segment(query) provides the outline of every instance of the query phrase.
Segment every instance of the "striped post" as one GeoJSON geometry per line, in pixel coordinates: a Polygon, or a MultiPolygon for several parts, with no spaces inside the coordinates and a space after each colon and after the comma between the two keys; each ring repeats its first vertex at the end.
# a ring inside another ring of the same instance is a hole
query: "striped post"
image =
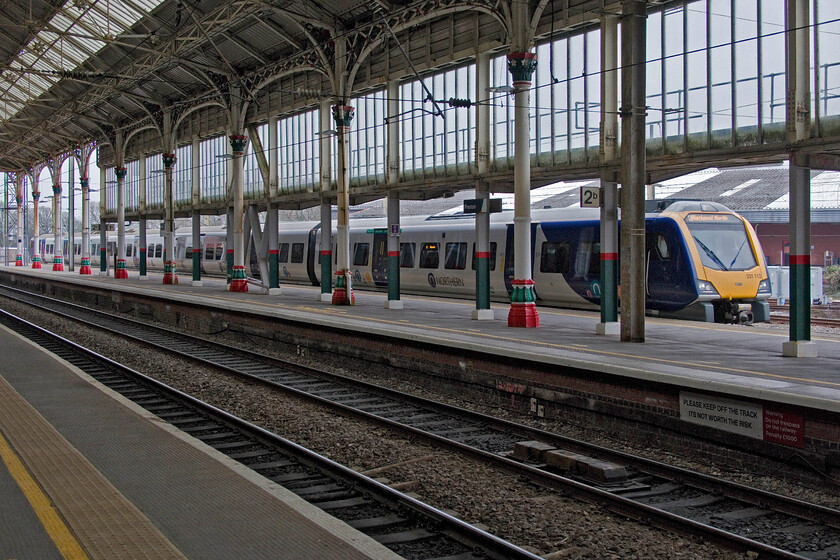
{"type": "Polygon", "coordinates": [[[229,247],[226,251],[226,281],[229,286],[233,278],[234,256],[234,251],[232,247],[229,247]]]}
{"type": "Polygon", "coordinates": [[[147,276],[147,250],[144,246],[139,249],[140,262],[139,260],[139,272],[140,276],[147,276]]]}
{"type": "Polygon", "coordinates": [[[388,275],[388,297],[385,306],[386,309],[403,309],[403,303],[400,298],[401,285],[400,282],[400,202],[397,192],[389,192],[387,199],[387,222],[388,226],[387,237],[388,275]]]}
{"type": "Polygon", "coordinates": [[[810,315],[810,254],[795,255],[791,254],[789,258],[790,270],[790,341],[807,341],[811,340],[810,315]]]}
{"type": "Polygon", "coordinates": [[[490,310],[490,251],[476,251],[476,310],[490,310]]]}
{"type": "Polygon", "coordinates": [[[473,320],[493,320],[494,316],[490,303],[490,223],[489,202],[489,192],[485,189],[476,188],[476,200],[482,201],[479,210],[475,215],[475,228],[476,232],[475,255],[476,287],[475,301],[476,305],[471,315],[473,320]]]}
{"type": "Polygon", "coordinates": [[[327,201],[322,201],[321,206],[321,245],[320,249],[321,285],[320,301],[325,302],[331,302],[333,289],[332,280],[333,273],[332,270],[332,205],[327,201]]]}
{"type": "Polygon", "coordinates": [[[617,322],[618,318],[617,308],[618,298],[617,289],[618,267],[618,252],[601,252],[601,267],[600,275],[601,289],[601,321],[603,324],[617,322]]]}
{"type": "Polygon", "coordinates": [[[192,277],[193,283],[200,282],[201,280],[201,247],[193,247],[192,262],[192,277]]]}

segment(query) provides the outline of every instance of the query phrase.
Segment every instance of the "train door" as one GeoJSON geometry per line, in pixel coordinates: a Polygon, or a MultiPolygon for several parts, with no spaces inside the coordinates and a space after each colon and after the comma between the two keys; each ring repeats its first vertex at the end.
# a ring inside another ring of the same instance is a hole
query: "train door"
{"type": "Polygon", "coordinates": [[[646,220],[645,276],[646,308],[654,308],[666,311],[681,309],[694,300],[692,269],[688,257],[687,248],[680,235],[677,224],[671,219],[662,218],[646,220]]]}
{"type": "Polygon", "coordinates": [[[388,236],[385,230],[375,229],[373,239],[373,249],[371,265],[374,284],[378,287],[387,287],[388,283],[388,261],[387,244],[388,236]]]}
{"type": "MultiPolygon", "coordinates": [[[[316,274],[316,263],[320,266],[320,252],[317,244],[318,240],[317,236],[321,226],[319,224],[309,231],[307,242],[306,263],[307,274],[313,286],[318,286],[320,283],[316,274]],[[319,257],[316,259],[316,254],[319,257]]],[[[319,267],[318,273],[320,273],[320,269],[319,267]]]]}
{"type": "MultiPolygon", "coordinates": [[[[515,279],[514,274],[515,264],[514,253],[514,224],[508,224],[507,229],[504,259],[504,278],[505,286],[509,295],[513,293],[512,281],[515,279]]],[[[533,275],[534,254],[536,239],[536,234],[538,223],[531,223],[531,248],[532,250],[530,262],[532,275],[533,275]]]]}

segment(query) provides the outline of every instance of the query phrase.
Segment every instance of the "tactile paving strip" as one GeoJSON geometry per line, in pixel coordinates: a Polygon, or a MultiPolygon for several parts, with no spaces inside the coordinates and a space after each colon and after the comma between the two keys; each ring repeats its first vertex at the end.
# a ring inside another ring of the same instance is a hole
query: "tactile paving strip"
{"type": "Polygon", "coordinates": [[[157,559],[186,559],[169,540],[91,464],[24,399],[0,376],[0,429],[32,475],[42,488],[91,559],[111,560],[116,558],[128,560],[157,559]]]}

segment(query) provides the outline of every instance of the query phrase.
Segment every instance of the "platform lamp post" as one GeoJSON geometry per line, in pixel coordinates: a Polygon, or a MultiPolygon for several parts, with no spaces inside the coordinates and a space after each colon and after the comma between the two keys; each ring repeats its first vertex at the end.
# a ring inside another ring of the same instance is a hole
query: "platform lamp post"
{"type": "Polygon", "coordinates": [[[349,145],[347,137],[354,114],[355,109],[351,106],[340,104],[333,106],[333,115],[337,133],[338,152],[337,237],[338,269],[335,274],[335,285],[332,300],[332,305],[354,305],[355,301],[352,286],[352,274],[350,270],[349,247],[349,145]]]}

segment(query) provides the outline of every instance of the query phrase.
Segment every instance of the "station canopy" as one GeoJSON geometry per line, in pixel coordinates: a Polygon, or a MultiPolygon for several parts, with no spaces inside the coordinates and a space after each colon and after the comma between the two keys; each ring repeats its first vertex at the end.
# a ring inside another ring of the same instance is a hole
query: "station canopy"
{"type": "Polygon", "coordinates": [[[406,5],[408,1],[301,0],[0,0],[0,171],[16,171],[66,151],[78,140],[109,137],[114,128],[145,118],[163,106],[200,98],[221,81],[229,82],[312,49],[316,45],[330,44],[325,28],[349,32],[406,5]]]}

